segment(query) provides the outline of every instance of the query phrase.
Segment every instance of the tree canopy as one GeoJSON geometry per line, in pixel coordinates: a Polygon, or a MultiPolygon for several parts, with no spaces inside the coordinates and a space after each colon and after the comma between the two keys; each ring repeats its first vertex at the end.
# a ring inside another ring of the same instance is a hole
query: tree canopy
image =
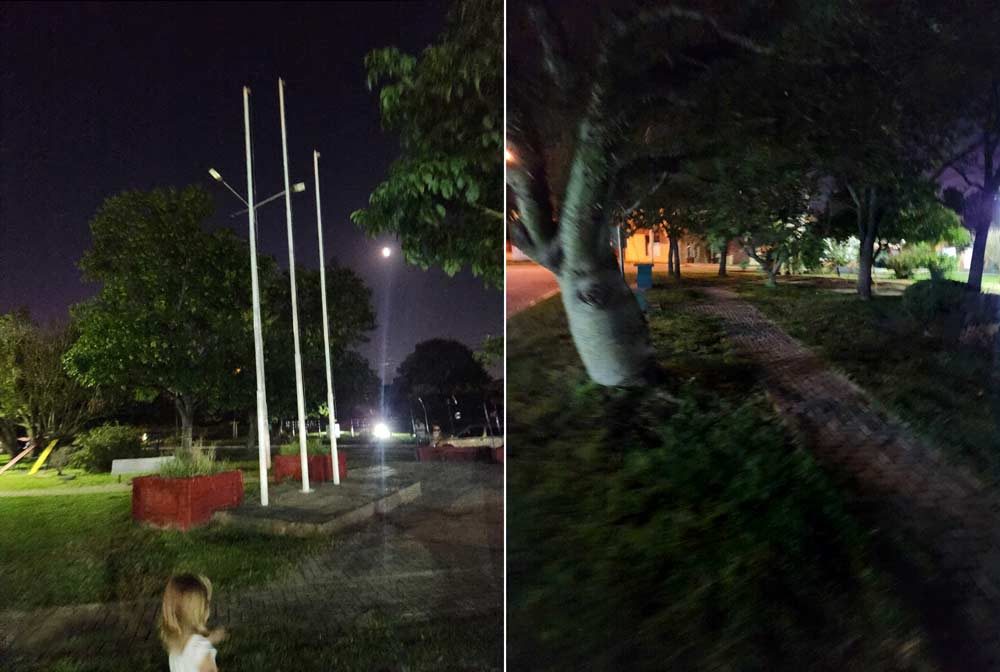
{"type": "Polygon", "coordinates": [[[490,286],[503,286],[503,160],[503,9],[500,0],[453,0],[447,15],[446,26],[439,40],[416,57],[392,47],[372,51],[365,58],[369,88],[379,88],[379,106],[383,127],[400,135],[400,154],[390,168],[388,178],[374,189],[367,208],[353,212],[350,218],[370,235],[392,234],[398,237],[406,260],[421,267],[438,266],[451,275],[466,267],[490,286]]]}
{"type": "Polygon", "coordinates": [[[67,374],[63,367],[62,358],[71,341],[70,329],[66,328],[44,328],[34,323],[26,313],[17,311],[0,315],[0,442],[10,451],[14,451],[18,430],[23,430],[28,437],[39,441],[50,439],[71,439],[91,418],[105,407],[101,395],[85,388],[67,374]]]}
{"type": "Polygon", "coordinates": [[[226,229],[210,233],[201,228],[212,212],[211,196],[200,187],[125,192],[107,199],[90,223],[93,245],[79,262],[85,279],[102,285],[96,297],[74,307],[73,316],[80,334],[64,357],[67,370],[87,387],[104,387],[146,400],[164,393],[174,401],[183,422],[182,445],[189,449],[195,409],[208,411],[227,406],[253,374],[253,359],[247,246],[226,229]]]}

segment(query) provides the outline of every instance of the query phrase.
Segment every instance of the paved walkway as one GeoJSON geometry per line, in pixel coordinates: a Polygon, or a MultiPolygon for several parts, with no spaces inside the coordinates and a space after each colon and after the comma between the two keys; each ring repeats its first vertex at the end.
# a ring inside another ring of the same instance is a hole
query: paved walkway
{"type": "MultiPolygon", "coordinates": [[[[319,637],[333,636],[359,618],[371,613],[388,613],[400,618],[423,619],[496,613],[498,633],[502,631],[503,579],[502,538],[502,470],[495,465],[437,464],[411,466],[422,471],[423,494],[417,501],[400,507],[385,517],[333,536],[325,550],[306,559],[269,585],[235,593],[220,591],[213,603],[213,622],[223,625],[231,632],[252,630],[267,633],[282,629],[281,624],[306,625],[319,637]]],[[[45,668],[47,663],[66,655],[92,657],[103,651],[135,651],[158,647],[156,631],[158,600],[79,605],[24,612],[0,612],[0,669],[5,669],[4,653],[9,652],[11,664],[45,668]]]]}
{"type": "Polygon", "coordinates": [[[559,292],[557,279],[550,271],[539,265],[529,262],[507,263],[505,288],[506,300],[506,313],[508,317],[539,302],[559,292]]]}
{"type": "Polygon", "coordinates": [[[1000,500],[970,475],[949,465],[935,449],[911,434],[898,420],[876,411],[867,394],[842,375],[831,370],[818,357],[734,293],[717,287],[703,290],[710,300],[696,309],[721,318],[735,347],[758,363],[769,395],[778,412],[798,431],[821,463],[836,475],[845,478],[864,502],[875,521],[885,528],[898,529],[931,556],[938,570],[928,578],[910,558],[887,561],[896,574],[901,594],[924,616],[930,642],[945,670],[969,672],[977,670],[1000,670],[1000,500]]]}

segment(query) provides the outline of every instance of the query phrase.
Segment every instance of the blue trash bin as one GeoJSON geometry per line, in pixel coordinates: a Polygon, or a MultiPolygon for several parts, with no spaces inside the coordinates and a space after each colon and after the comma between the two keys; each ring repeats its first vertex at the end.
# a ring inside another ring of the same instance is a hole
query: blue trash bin
{"type": "Polygon", "coordinates": [[[639,263],[635,265],[637,269],[637,288],[641,290],[650,289],[652,286],[652,273],[653,263],[639,263]]]}

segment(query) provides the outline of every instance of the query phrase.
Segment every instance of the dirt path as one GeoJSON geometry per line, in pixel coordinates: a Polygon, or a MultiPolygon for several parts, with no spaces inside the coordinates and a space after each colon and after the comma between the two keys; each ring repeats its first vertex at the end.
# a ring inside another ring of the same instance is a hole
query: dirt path
{"type": "Polygon", "coordinates": [[[842,375],[830,369],[816,355],[731,291],[717,288],[705,288],[709,301],[696,309],[722,319],[732,344],[759,364],[768,394],[778,412],[803,438],[823,466],[846,483],[861,497],[873,523],[900,533],[930,556],[934,569],[929,572],[913,558],[887,558],[886,564],[895,572],[901,594],[923,615],[932,646],[946,671],[1000,670],[1000,499],[970,475],[948,464],[937,450],[912,435],[899,420],[876,411],[867,394],[842,375]]]}

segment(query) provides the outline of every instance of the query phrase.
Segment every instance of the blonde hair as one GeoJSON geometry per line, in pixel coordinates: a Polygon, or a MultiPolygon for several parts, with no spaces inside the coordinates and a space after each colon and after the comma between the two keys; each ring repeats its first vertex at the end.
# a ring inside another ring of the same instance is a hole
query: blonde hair
{"type": "Polygon", "coordinates": [[[168,652],[180,652],[192,634],[206,635],[212,592],[211,582],[204,576],[188,574],[172,576],[164,591],[160,622],[160,637],[168,652]]]}

